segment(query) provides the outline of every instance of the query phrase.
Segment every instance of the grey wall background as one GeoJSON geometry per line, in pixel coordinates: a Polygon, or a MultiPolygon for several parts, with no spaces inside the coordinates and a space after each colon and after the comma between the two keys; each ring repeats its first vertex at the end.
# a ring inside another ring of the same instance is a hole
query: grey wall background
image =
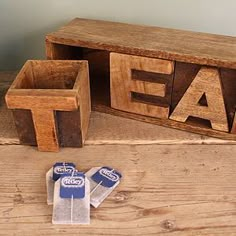
{"type": "Polygon", "coordinates": [[[136,0],[37,0],[0,0],[0,70],[15,70],[20,68],[27,59],[41,59],[45,58],[44,37],[46,33],[53,31],[70,20],[76,17],[109,20],[123,22],[152,25],[175,28],[213,33],[236,36],[236,0],[136,0]]]}

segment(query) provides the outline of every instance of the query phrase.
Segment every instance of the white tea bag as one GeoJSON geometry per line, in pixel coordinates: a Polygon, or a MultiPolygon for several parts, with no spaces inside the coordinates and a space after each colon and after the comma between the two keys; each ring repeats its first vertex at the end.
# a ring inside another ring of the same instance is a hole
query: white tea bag
{"type": "Polygon", "coordinates": [[[120,182],[121,177],[122,177],[120,173],[113,169],[108,167],[95,167],[91,169],[85,174],[88,179],[89,179],[90,183],[90,203],[93,207],[97,208],[108,196],[116,187],[120,182]]]}
{"type": "Polygon", "coordinates": [[[52,224],[90,224],[90,184],[88,180],[83,173],[79,172],[74,172],[72,175],[68,174],[63,174],[60,179],[57,180],[55,184],[54,194],[53,213],[52,224]]]}
{"type": "Polygon", "coordinates": [[[48,205],[52,205],[53,203],[54,191],[54,187],[55,181],[57,181],[63,173],[72,173],[75,169],[75,165],[74,163],[58,162],[59,163],[55,163],[53,167],[46,173],[46,179],[47,197],[47,203],[48,205]]]}

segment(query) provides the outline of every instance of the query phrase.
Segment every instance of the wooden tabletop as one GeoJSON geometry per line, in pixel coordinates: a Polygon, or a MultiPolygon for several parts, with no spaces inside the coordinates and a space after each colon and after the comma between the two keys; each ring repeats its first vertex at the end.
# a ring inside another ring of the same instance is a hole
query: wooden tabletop
{"type": "Polygon", "coordinates": [[[236,172],[236,161],[235,156],[236,146],[230,145],[195,145],[191,146],[187,145],[90,145],[80,149],[65,148],[58,153],[40,153],[34,147],[3,145],[0,148],[0,166],[1,170],[0,187],[0,235],[82,235],[86,236],[97,235],[127,236],[136,235],[164,235],[168,236],[199,235],[236,235],[236,190],[235,186],[236,172]],[[91,224],[87,226],[52,225],[52,206],[46,205],[46,193],[45,174],[56,161],[63,161],[74,162],[80,171],[86,171],[95,166],[102,166],[107,165],[119,170],[123,175],[122,182],[108,198],[97,209],[91,208],[91,224]]]}
{"type": "Polygon", "coordinates": [[[167,59],[185,62],[222,67],[232,68],[236,69],[236,37],[210,34],[171,29],[149,26],[135,25],[97,20],[93,20],[76,18],[68,24],[57,31],[49,34],[46,37],[46,41],[62,44],[85,47],[90,48],[137,55],[150,57],[167,59]]]}

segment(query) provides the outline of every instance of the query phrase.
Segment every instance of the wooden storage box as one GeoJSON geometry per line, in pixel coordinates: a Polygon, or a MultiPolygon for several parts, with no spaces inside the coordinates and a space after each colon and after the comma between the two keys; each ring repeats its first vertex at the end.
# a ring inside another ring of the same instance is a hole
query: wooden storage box
{"type": "Polygon", "coordinates": [[[36,61],[32,60],[26,62],[6,94],[6,101],[8,108],[12,109],[18,134],[22,144],[34,145],[38,145],[38,149],[42,151],[58,151],[60,147],[80,147],[83,145],[87,132],[91,107],[90,100],[89,78],[88,71],[88,65],[86,61],[61,60],[53,61],[36,61]]]}
{"type": "Polygon", "coordinates": [[[68,24],[57,31],[46,35],[47,59],[84,59],[89,61],[92,102],[92,109],[99,111],[165,126],[226,139],[236,140],[236,120],[235,116],[236,104],[236,37],[225,36],[154,27],[76,18],[68,24]]]}

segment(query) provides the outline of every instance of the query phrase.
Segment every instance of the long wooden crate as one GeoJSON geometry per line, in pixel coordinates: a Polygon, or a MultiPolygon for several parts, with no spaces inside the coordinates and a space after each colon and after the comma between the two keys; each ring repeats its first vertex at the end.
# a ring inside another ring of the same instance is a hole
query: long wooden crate
{"type": "Polygon", "coordinates": [[[68,24],[57,31],[46,35],[46,51],[48,59],[81,59],[88,60],[90,69],[90,77],[92,104],[94,110],[161,125],[226,139],[236,140],[236,121],[235,117],[236,103],[236,37],[224,36],[155,27],[76,18],[68,24]]]}

